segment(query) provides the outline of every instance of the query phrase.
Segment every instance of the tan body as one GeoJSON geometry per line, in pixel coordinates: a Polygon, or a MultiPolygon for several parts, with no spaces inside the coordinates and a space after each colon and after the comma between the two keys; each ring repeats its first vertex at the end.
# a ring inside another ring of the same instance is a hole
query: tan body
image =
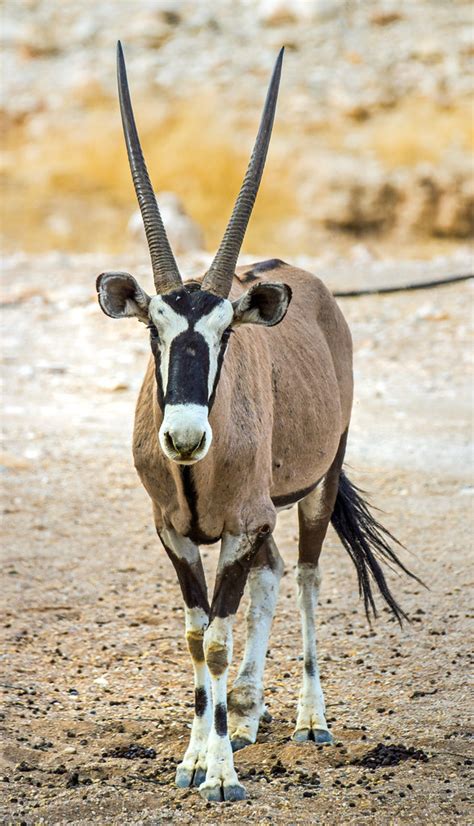
{"type": "Polygon", "coordinates": [[[178,787],[197,786],[204,800],[242,800],[247,795],[234,769],[233,752],[256,741],[260,720],[264,715],[264,669],[272,618],[284,565],[272,534],[278,509],[298,502],[299,544],[297,579],[302,632],[303,672],[293,739],[297,742],[331,743],[319,677],[314,617],[320,585],[318,562],[330,521],[355,564],[366,611],[376,611],[370,581],[375,580],[389,608],[399,620],[403,615],[387,585],[376,555],[406,570],[386,540],[391,538],[371,516],[364,501],[342,470],[353,395],[351,334],[333,296],[317,277],[274,259],[236,270],[238,257],[261,180],[274,118],[284,50],[280,51],[274,67],[253,152],[226,230],[212,263],[200,282],[184,284],[169,244],[143,156],[132,109],[122,48],[119,42],[117,53],[119,98],[127,152],[151,258],[156,295],[150,297],[129,272],[103,272],[97,279],[98,300],[105,314],[114,319],[134,317],[148,327],[152,354],[137,403],[133,448],[136,468],[153,502],[155,524],[163,546],[176,571],[185,604],[186,637],[194,671],[195,711],[188,748],[175,772],[178,787]],[[248,591],[247,636],[242,663],[230,691],[227,680],[232,657],[233,624],[245,587],[248,591]],[[209,593],[198,545],[222,540],[212,597],[209,593]]]}
{"type": "MultiPolygon", "coordinates": [[[[224,360],[214,405],[209,417],[214,436],[208,455],[192,468],[200,533],[209,540],[217,540],[225,533],[238,534],[252,532],[265,524],[273,531],[276,512],[272,499],[301,499],[305,491],[323,477],[333,462],[342,434],[348,429],[352,402],[352,347],[349,329],[335,300],[321,281],[307,272],[283,264],[276,269],[253,278],[251,268],[238,268],[238,278],[234,278],[230,299],[236,298],[252,285],[277,278],[291,286],[292,298],[285,320],[271,329],[247,325],[237,327],[230,340],[224,360]]],[[[157,439],[163,415],[157,402],[154,360],[150,359],[137,404],[133,447],[136,469],[153,502],[157,528],[172,527],[181,535],[189,535],[192,516],[183,486],[182,469],[164,456],[157,439]]]]}

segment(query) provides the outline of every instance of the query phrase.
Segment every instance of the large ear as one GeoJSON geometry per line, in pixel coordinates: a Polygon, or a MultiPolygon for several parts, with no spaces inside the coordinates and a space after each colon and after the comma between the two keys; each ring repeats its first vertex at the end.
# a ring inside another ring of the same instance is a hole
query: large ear
{"type": "Polygon", "coordinates": [[[148,322],[148,306],[151,299],[140,286],[133,276],[125,272],[114,272],[108,271],[98,276],[96,286],[100,306],[104,313],[113,318],[137,317],[141,321],[148,322]]]}
{"type": "Polygon", "coordinates": [[[269,326],[273,326],[279,323],[284,318],[290,302],[292,293],[290,287],[284,283],[262,282],[253,286],[239,298],[232,302],[234,310],[234,317],[233,324],[251,323],[269,326]]]}

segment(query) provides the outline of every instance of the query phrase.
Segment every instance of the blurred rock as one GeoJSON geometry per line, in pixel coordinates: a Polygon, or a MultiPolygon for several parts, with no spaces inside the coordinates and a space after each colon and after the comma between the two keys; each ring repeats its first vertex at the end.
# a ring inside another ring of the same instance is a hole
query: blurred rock
{"type": "Polygon", "coordinates": [[[321,195],[314,210],[314,216],[327,227],[355,233],[374,231],[391,228],[396,221],[396,211],[401,195],[377,163],[368,161],[363,164],[352,158],[346,157],[325,166],[322,177],[321,195]]]}
{"type": "Polygon", "coordinates": [[[440,195],[438,208],[434,225],[434,234],[445,237],[472,238],[474,234],[474,182],[473,177],[454,182],[440,195]]]}
{"type": "Polygon", "coordinates": [[[373,25],[382,26],[388,26],[403,19],[403,14],[401,14],[397,4],[392,4],[382,3],[378,9],[374,10],[370,16],[370,21],[373,25]]]}
{"type": "MultiPolygon", "coordinates": [[[[161,192],[156,196],[161,214],[172,249],[177,254],[182,254],[202,250],[204,246],[204,237],[200,228],[185,211],[183,204],[179,197],[174,192],[161,192]]],[[[128,231],[130,236],[135,243],[146,244],[146,239],[140,210],[136,210],[132,215],[128,224],[128,231]]]]}
{"type": "Polygon", "coordinates": [[[404,182],[404,206],[400,213],[399,223],[406,231],[435,236],[467,238],[474,234],[474,182],[468,172],[467,161],[446,159],[440,167],[430,164],[419,165],[413,172],[406,169],[401,177],[404,182]]]}
{"type": "Polygon", "coordinates": [[[258,10],[259,19],[266,25],[275,26],[291,23],[306,22],[317,17],[324,18],[334,17],[344,4],[339,0],[260,0],[258,10]]]}
{"type": "Polygon", "coordinates": [[[71,223],[65,216],[55,212],[46,219],[46,224],[52,235],[66,238],[71,235],[72,229],[71,223]]]}
{"type": "Polygon", "coordinates": [[[32,463],[28,459],[21,456],[14,455],[6,452],[0,452],[0,468],[2,467],[8,470],[27,470],[32,467],[32,463]]]}

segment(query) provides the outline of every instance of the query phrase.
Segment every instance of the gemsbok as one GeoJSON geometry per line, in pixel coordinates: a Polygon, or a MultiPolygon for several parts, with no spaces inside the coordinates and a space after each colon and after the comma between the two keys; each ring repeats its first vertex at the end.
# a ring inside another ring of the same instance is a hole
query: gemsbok
{"type": "Polygon", "coordinates": [[[132,109],[122,48],[118,43],[118,88],[125,140],[134,186],[143,218],[152,265],[156,295],[150,297],[127,272],[103,272],[97,279],[98,298],[103,312],[113,318],[137,317],[149,330],[151,355],[137,403],[133,444],[135,467],[152,501],[156,531],[177,573],[185,605],[185,634],[194,669],[195,711],[189,745],[175,775],[178,787],[196,786],[207,801],[240,800],[246,796],[233,765],[233,751],[255,742],[260,720],[266,713],[263,694],[264,663],[283,564],[273,536],[278,510],[297,503],[299,520],[298,601],[301,614],[303,651],[302,683],[293,738],[298,742],[331,743],[318,671],[314,617],[320,584],[318,561],[330,521],[355,564],[366,611],[375,612],[373,581],[397,619],[405,616],[388,588],[379,560],[386,560],[408,572],[390,546],[391,535],[372,518],[363,499],[342,470],[353,395],[351,334],[334,297],[317,277],[274,258],[236,270],[237,260],[261,180],[274,119],[284,49],[275,64],[253,153],[221,244],[203,279],[183,282],[169,244],[142,153],[132,109]],[[227,679],[232,656],[232,624],[247,583],[249,596],[246,647],[240,670],[228,694],[227,679]],[[213,598],[208,598],[199,546],[221,541],[213,598]]]}

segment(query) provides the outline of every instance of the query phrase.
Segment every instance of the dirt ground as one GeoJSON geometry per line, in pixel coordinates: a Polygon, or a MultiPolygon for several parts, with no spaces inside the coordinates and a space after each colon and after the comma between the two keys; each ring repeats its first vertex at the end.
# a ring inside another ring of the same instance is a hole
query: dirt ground
{"type": "MultiPolygon", "coordinates": [[[[323,586],[318,618],[322,678],[335,747],[291,743],[301,666],[299,624],[295,601],[296,511],[281,514],[276,534],[286,565],[266,668],[266,701],[274,720],[262,728],[256,744],[236,754],[236,767],[249,795],[246,802],[207,804],[196,791],[175,789],[172,775],[186,747],[192,717],[193,691],[191,669],[183,638],[183,610],[174,573],[154,534],[149,501],[134,472],[130,444],[134,402],[148,355],[146,332],[133,321],[114,322],[102,316],[95,300],[94,277],[99,268],[129,268],[149,286],[148,268],[93,255],[11,255],[4,267],[3,355],[4,400],[3,505],[3,606],[1,812],[5,824],[242,824],[449,824],[474,822],[469,809],[472,729],[468,729],[469,555],[472,548],[471,345],[472,282],[430,291],[341,301],[353,331],[356,349],[356,401],[348,454],[348,473],[385,512],[383,520],[408,548],[402,558],[429,586],[429,591],[402,577],[393,586],[413,622],[402,629],[383,611],[371,630],[364,617],[351,562],[331,532],[322,558],[323,586]],[[402,745],[416,753],[397,764],[372,768],[359,762],[378,745],[402,745]]],[[[470,255],[462,251],[448,259],[422,264],[347,260],[328,272],[313,264],[332,287],[427,278],[468,269],[470,255]]],[[[236,625],[234,662],[238,661],[243,639],[243,605],[236,625]]],[[[210,577],[216,562],[216,547],[203,551],[210,577]]]]}

